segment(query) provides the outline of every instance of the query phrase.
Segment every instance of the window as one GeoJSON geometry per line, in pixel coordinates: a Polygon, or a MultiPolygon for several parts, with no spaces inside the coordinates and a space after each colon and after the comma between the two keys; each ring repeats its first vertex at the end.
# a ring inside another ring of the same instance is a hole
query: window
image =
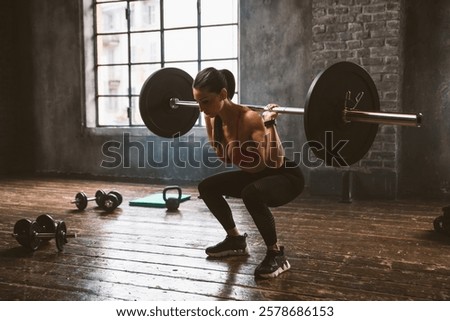
{"type": "Polygon", "coordinates": [[[96,101],[96,123],[97,127],[112,126],[144,126],[139,113],[139,94],[144,81],[155,71],[164,67],[176,67],[184,70],[194,77],[199,70],[212,65],[219,69],[226,68],[232,71],[238,81],[238,0],[94,0],[94,33],[96,101]]]}

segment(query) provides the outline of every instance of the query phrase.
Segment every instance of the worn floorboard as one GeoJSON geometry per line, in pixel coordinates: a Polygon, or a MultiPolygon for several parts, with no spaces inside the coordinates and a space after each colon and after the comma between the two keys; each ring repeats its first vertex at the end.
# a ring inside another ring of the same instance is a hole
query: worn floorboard
{"type": "Polygon", "coordinates": [[[249,233],[250,256],[221,259],[208,259],[204,253],[204,248],[223,239],[224,235],[220,226],[198,197],[196,186],[182,186],[183,192],[192,195],[191,200],[182,203],[178,212],[169,213],[159,208],[130,207],[128,201],[156,192],[161,192],[164,186],[135,183],[54,178],[2,179],[0,183],[0,299],[7,300],[208,300],[450,300],[450,238],[434,233],[432,224],[435,217],[441,214],[442,203],[435,201],[401,200],[397,201],[355,201],[350,204],[344,204],[333,198],[314,198],[303,195],[291,203],[273,210],[276,217],[280,243],[285,245],[292,268],[276,280],[254,280],[253,271],[265,255],[263,242],[244,206],[239,199],[229,199],[239,230],[249,233]],[[57,251],[53,240],[32,253],[21,247],[11,235],[15,221],[22,218],[34,219],[44,212],[66,222],[68,229],[79,233],[79,238],[69,240],[63,253],[57,251]],[[106,214],[89,202],[86,211],[78,211],[70,202],[79,190],[93,196],[97,189],[120,191],[124,198],[122,205],[114,213],[106,214]]]}

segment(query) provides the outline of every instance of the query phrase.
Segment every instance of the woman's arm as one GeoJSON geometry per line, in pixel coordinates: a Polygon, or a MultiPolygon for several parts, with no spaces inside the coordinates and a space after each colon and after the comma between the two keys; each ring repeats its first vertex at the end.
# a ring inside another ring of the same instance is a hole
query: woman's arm
{"type": "Polygon", "coordinates": [[[214,119],[210,117],[205,115],[204,120],[205,118],[205,123],[209,141],[210,145],[214,148],[215,151],[217,156],[223,161],[225,160],[223,145],[222,147],[223,142],[219,142],[219,147],[216,147],[215,143],[215,139],[213,133],[213,125],[214,119]]]}
{"type": "Polygon", "coordinates": [[[265,166],[272,168],[277,168],[281,166],[285,155],[280,138],[276,129],[276,125],[264,126],[264,122],[276,118],[277,114],[275,112],[267,111],[261,116],[257,113],[249,113],[251,118],[250,122],[253,129],[251,135],[252,140],[257,143],[258,152],[260,155],[265,166]]]}

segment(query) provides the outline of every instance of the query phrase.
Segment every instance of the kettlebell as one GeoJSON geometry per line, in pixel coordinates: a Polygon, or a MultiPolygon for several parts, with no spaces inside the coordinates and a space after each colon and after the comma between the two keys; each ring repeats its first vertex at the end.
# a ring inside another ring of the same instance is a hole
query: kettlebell
{"type": "Polygon", "coordinates": [[[166,207],[168,211],[175,211],[178,209],[181,199],[182,195],[182,191],[180,187],[178,186],[167,186],[163,191],[163,198],[165,202],[166,207]],[[168,198],[166,194],[171,190],[177,190],[178,192],[178,196],[177,198],[171,197],[168,198]]]}

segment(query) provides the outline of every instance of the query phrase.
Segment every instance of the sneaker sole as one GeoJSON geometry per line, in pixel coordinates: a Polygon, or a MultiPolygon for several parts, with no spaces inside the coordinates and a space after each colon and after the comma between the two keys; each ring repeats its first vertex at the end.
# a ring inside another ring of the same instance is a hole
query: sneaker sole
{"type": "Polygon", "coordinates": [[[271,273],[267,274],[257,274],[257,277],[268,278],[274,278],[278,276],[282,273],[285,272],[291,268],[291,266],[287,260],[284,264],[275,271],[271,273]]]}
{"type": "Polygon", "coordinates": [[[237,256],[244,256],[249,255],[248,247],[246,247],[246,248],[242,250],[229,250],[215,253],[207,252],[206,253],[208,256],[215,257],[237,256]]]}

